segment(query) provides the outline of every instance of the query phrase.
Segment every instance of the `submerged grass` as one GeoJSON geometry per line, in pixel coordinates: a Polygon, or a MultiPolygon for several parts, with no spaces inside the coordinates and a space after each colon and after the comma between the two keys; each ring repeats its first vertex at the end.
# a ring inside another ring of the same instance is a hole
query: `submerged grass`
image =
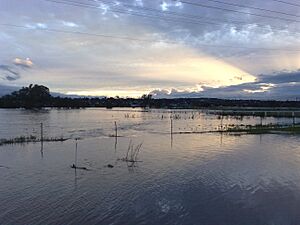
{"type": "Polygon", "coordinates": [[[37,138],[36,136],[31,135],[29,136],[21,136],[13,138],[7,139],[0,139],[0,146],[2,145],[19,144],[29,143],[46,142],[62,142],[68,140],[67,138],[61,138],[63,137],[57,138],[43,138],[43,140],[37,138]]]}
{"type": "Polygon", "coordinates": [[[189,131],[173,132],[173,134],[200,134],[215,133],[236,134],[299,134],[300,136],[300,125],[299,123],[297,124],[291,124],[293,125],[288,124],[282,125],[278,124],[256,125],[234,125],[232,124],[221,129],[217,130],[201,131],[189,131]]]}
{"type": "Polygon", "coordinates": [[[221,116],[241,117],[245,116],[262,117],[272,117],[279,118],[283,117],[287,118],[300,117],[300,111],[297,107],[297,109],[287,109],[283,110],[279,109],[244,109],[240,108],[238,109],[226,109],[222,110],[208,111],[208,113],[221,116]]]}
{"type": "Polygon", "coordinates": [[[232,127],[220,132],[231,133],[238,133],[255,134],[259,134],[278,133],[297,134],[300,134],[300,124],[288,125],[270,124],[266,124],[268,125],[251,125],[241,126],[237,125],[237,126],[232,127]]]}

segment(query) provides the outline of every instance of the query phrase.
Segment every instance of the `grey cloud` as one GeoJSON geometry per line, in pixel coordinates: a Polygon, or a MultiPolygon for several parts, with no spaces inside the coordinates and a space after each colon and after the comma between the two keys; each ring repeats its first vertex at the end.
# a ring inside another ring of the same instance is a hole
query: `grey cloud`
{"type": "Polygon", "coordinates": [[[20,78],[20,76],[19,72],[15,71],[11,66],[7,65],[0,65],[0,70],[2,70],[2,75],[0,72],[0,74],[2,78],[3,79],[8,81],[12,81],[16,80],[20,78]]]}
{"type": "Polygon", "coordinates": [[[259,81],[260,82],[277,84],[288,83],[296,82],[300,82],[300,70],[295,71],[289,72],[288,71],[276,73],[271,75],[261,75],[258,77],[259,81]]]}
{"type": "Polygon", "coordinates": [[[0,65],[0,69],[2,72],[0,75],[3,80],[10,81],[15,81],[21,78],[21,76],[19,68],[26,69],[32,68],[33,64],[31,60],[28,58],[24,59],[16,58],[12,61],[12,64],[6,65],[8,64],[4,64],[0,65]]]}
{"type": "Polygon", "coordinates": [[[15,71],[8,65],[0,65],[0,69],[4,71],[6,71],[13,74],[14,75],[19,75],[19,73],[15,71]]]}
{"type": "Polygon", "coordinates": [[[19,76],[17,77],[15,77],[7,75],[6,77],[5,75],[5,79],[9,81],[14,81],[20,78],[19,76]]]}
{"type": "Polygon", "coordinates": [[[257,80],[257,81],[249,83],[245,83],[237,85],[233,85],[224,87],[215,88],[204,86],[202,86],[202,91],[193,92],[181,91],[174,89],[170,91],[164,90],[155,90],[151,92],[156,98],[198,98],[202,97],[217,98],[242,99],[279,99],[283,100],[300,98],[300,70],[295,71],[287,72],[281,72],[269,75],[260,75],[257,80]]]}
{"type": "Polygon", "coordinates": [[[0,96],[6,95],[12,93],[14,91],[16,91],[21,88],[19,87],[5,85],[1,85],[0,83],[0,96]]]}

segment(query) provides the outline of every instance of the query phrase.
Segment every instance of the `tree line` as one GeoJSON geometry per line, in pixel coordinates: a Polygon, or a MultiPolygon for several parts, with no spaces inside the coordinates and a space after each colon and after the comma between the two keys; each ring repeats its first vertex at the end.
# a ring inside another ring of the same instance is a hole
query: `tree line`
{"type": "Polygon", "coordinates": [[[24,87],[17,91],[11,93],[0,98],[0,108],[25,108],[27,109],[49,107],[70,108],[101,107],[111,108],[116,107],[129,107],[170,108],[193,109],[202,108],[235,107],[300,107],[300,101],[273,101],[251,100],[237,100],[213,98],[187,98],[165,99],[156,99],[152,98],[152,95],[146,94],[138,98],[122,98],[118,97],[100,98],[95,97],[91,98],[84,97],[80,98],[60,97],[53,97],[50,93],[49,88],[42,85],[32,84],[27,87],[24,87]]]}

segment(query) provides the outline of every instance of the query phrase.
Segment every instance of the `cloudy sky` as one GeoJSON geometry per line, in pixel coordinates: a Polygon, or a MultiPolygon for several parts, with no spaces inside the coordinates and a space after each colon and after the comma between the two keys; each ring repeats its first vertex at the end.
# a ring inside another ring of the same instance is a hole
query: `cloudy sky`
{"type": "Polygon", "coordinates": [[[110,96],[138,96],[150,92],[157,97],[209,97],[242,98],[300,98],[300,3],[294,0],[279,1],[275,0],[186,0],[182,1],[170,0],[13,0],[0,0],[0,89],[10,90],[11,86],[18,87],[34,83],[46,85],[53,91],[68,94],[110,96]]]}

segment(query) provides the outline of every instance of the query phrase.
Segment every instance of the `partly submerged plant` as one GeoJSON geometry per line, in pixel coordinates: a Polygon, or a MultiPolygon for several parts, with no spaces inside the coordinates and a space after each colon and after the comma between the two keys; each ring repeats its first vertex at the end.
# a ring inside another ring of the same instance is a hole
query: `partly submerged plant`
{"type": "Polygon", "coordinates": [[[130,141],[127,151],[127,153],[125,159],[126,161],[131,162],[137,162],[137,158],[140,151],[143,143],[141,143],[135,146],[134,145],[132,142],[133,141],[130,141]]]}
{"type": "Polygon", "coordinates": [[[135,163],[138,162],[138,156],[139,154],[143,143],[141,143],[135,146],[132,141],[133,140],[130,140],[126,154],[126,156],[120,160],[127,162],[129,162],[132,164],[129,166],[134,166],[135,163]]]}

